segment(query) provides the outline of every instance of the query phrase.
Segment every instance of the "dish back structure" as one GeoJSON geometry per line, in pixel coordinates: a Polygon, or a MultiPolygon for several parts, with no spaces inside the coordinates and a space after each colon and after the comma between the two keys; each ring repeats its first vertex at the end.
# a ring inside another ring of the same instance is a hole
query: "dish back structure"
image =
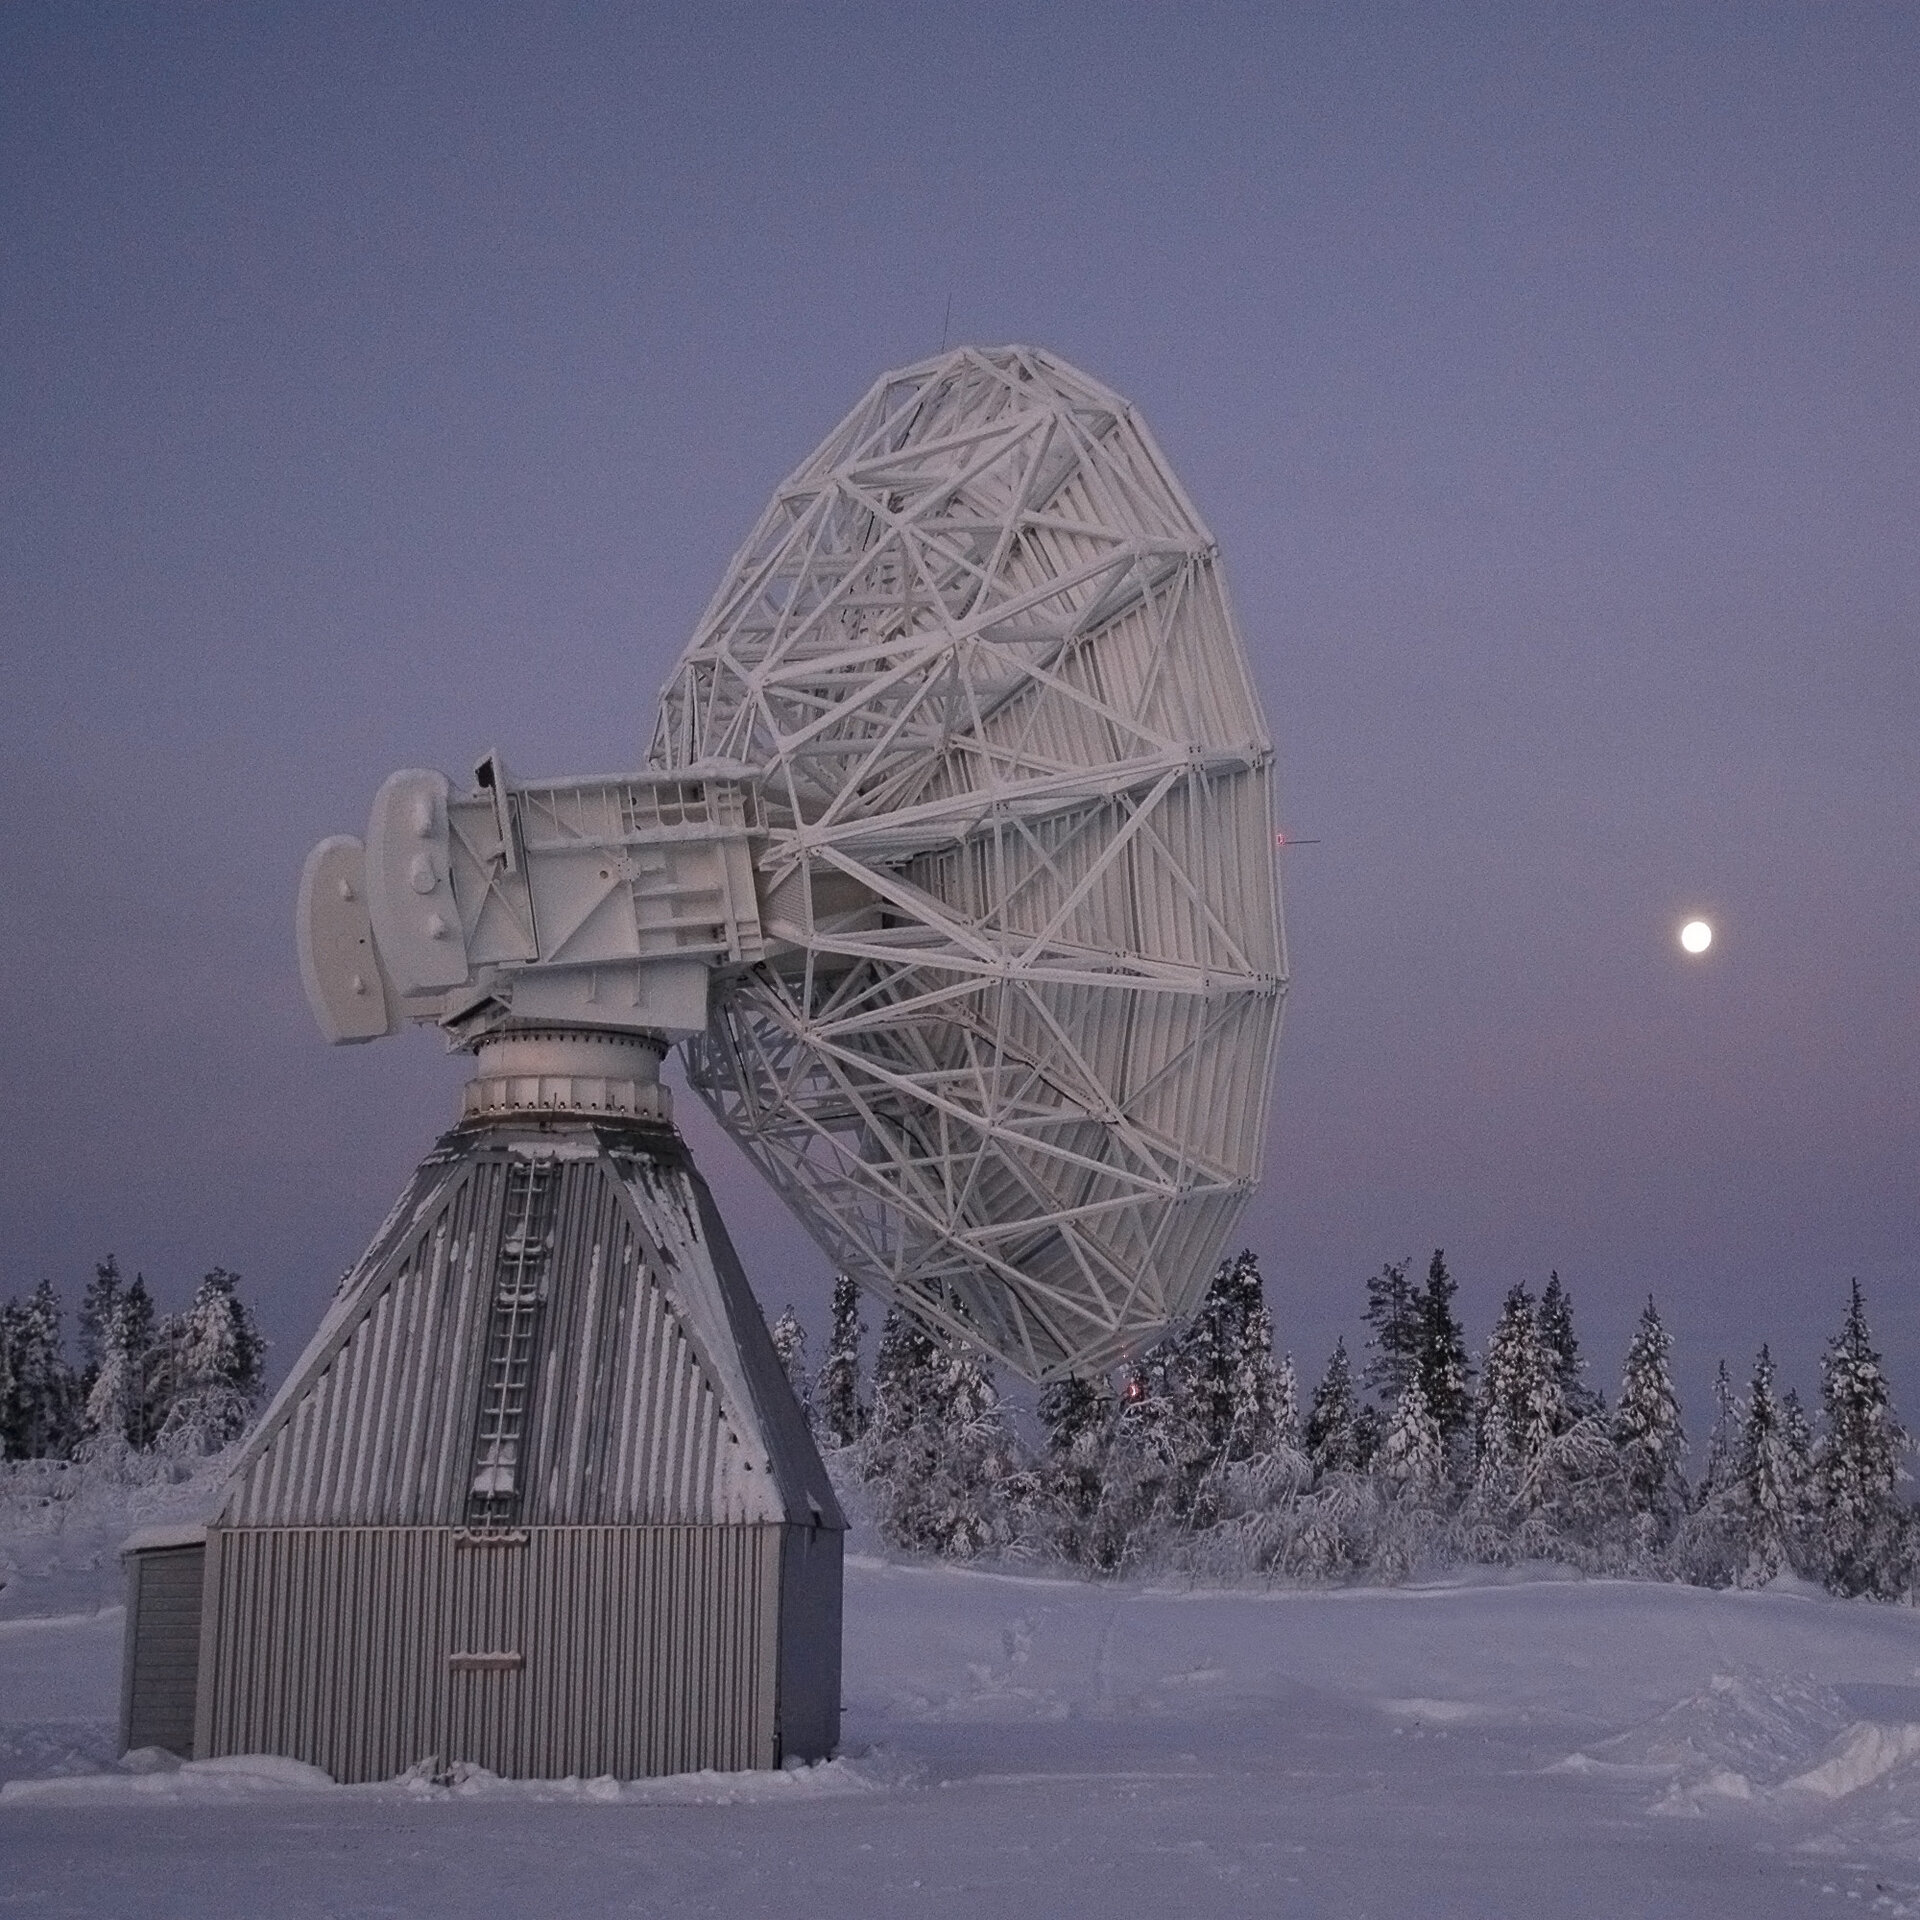
{"type": "Polygon", "coordinates": [[[716,593],[663,696],[650,759],[660,772],[751,768],[758,794],[754,859],[767,949],[758,964],[717,971],[710,1024],[686,1045],[688,1080],[839,1266],[1036,1380],[1110,1368],[1194,1308],[1259,1172],[1286,973],[1275,865],[1270,743],[1225,590],[1216,544],[1132,407],[1050,353],[960,349],[883,378],[778,492],[716,593]]]}

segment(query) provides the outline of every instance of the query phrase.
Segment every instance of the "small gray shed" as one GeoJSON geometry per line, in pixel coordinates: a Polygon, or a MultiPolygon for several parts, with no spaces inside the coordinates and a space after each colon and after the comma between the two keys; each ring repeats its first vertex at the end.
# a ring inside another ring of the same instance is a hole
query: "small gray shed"
{"type": "Polygon", "coordinates": [[[121,1548],[126,1578],[126,1612],[120,1722],[122,1751],[157,1746],[186,1759],[193,1755],[206,1531],[201,1525],[154,1526],[134,1533],[121,1548]]]}
{"type": "MultiPolygon", "coordinates": [[[[645,1121],[527,1113],[463,1124],[430,1153],[251,1438],[206,1531],[191,1752],[200,1757],[267,1751],[313,1763],[343,1782],[387,1778],[425,1759],[475,1762],[505,1776],[632,1776],[825,1758],[839,1735],[841,1541],[845,1522],[708,1190],[672,1128],[645,1121]]],[[[132,1555],[142,1599],[129,1609],[129,1739],[176,1714],[149,1743],[178,1746],[178,1662],[162,1652],[163,1595],[191,1578],[156,1551],[132,1555]]]]}

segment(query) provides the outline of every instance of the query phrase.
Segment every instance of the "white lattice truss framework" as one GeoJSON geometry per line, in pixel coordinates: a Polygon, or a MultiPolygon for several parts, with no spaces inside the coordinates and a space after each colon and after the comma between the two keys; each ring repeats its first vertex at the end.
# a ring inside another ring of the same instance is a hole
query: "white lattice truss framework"
{"type": "Polygon", "coordinates": [[[662,770],[742,763],[759,775],[759,879],[771,957],[718,980],[711,1029],[688,1046],[690,1081],[832,1257],[859,1280],[1041,1379],[1111,1367],[1194,1307],[1259,1171],[1286,974],[1275,866],[1269,741],[1224,589],[1215,543],[1128,403],[1045,352],[963,349],[884,378],[781,489],[727,574],[664,694],[651,758],[662,770]]]}

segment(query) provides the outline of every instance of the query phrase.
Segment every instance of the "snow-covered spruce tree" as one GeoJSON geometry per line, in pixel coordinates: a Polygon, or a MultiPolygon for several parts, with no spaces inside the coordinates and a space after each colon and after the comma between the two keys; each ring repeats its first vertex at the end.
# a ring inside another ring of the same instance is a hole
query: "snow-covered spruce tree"
{"type": "Polygon", "coordinates": [[[1628,1531],[1627,1550],[1630,1564],[1644,1571],[1672,1538],[1687,1509],[1687,1490],[1680,1466],[1686,1450],[1680,1407],[1670,1374],[1671,1341],[1650,1295],[1626,1355],[1612,1433],[1620,1457],[1628,1531]]]}
{"type": "Polygon", "coordinates": [[[1183,1509],[1205,1506],[1208,1486],[1227,1464],[1265,1453],[1272,1443],[1277,1397],[1272,1351],[1272,1329],[1257,1258],[1248,1250],[1221,1263],[1192,1322],[1156,1349],[1143,1371],[1157,1397],[1147,1419],[1158,1426],[1185,1478],[1183,1509]]]}
{"type": "Polygon", "coordinates": [[[1453,1501],[1445,1443],[1416,1373],[1410,1375],[1387,1420],[1368,1473],[1378,1493],[1378,1509],[1367,1545],[1367,1572],[1376,1579],[1402,1581],[1441,1553],[1448,1533],[1447,1512],[1453,1501]]]}
{"type": "Polygon", "coordinates": [[[938,1411],[935,1402],[936,1340],[914,1317],[890,1303],[883,1319],[875,1361],[872,1406],[861,1443],[860,1474],[875,1496],[876,1517],[883,1536],[897,1544],[920,1547],[923,1540],[899,1537],[903,1527],[910,1530],[918,1491],[932,1474],[937,1446],[938,1411]]]}
{"type": "Polygon", "coordinates": [[[1054,1525],[1073,1559],[1100,1572],[1115,1572],[1153,1558],[1182,1523],[1175,1515],[1178,1479],[1161,1444],[1161,1407],[1147,1381],[1156,1372],[1151,1353],[1123,1378],[1104,1429],[1089,1425],[1076,1443],[1090,1465],[1081,1483],[1093,1497],[1081,1523],[1062,1530],[1057,1510],[1054,1525]]]}
{"type": "Polygon", "coordinates": [[[217,1266],[204,1275],[186,1312],[171,1327],[169,1364],[174,1390],[158,1442],[171,1450],[190,1453],[212,1452],[240,1437],[259,1403],[266,1344],[236,1290],[239,1276],[217,1266]]]}
{"type": "Polygon", "coordinates": [[[1313,1392],[1297,1448],[1277,1440],[1271,1459],[1259,1468],[1266,1496],[1255,1511],[1250,1502],[1235,1522],[1245,1534],[1228,1570],[1265,1573],[1298,1580],[1344,1579],[1367,1566],[1375,1551],[1380,1519],[1380,1496],[1366,1470],[1379,1438],[1378,1415],[1361,1401],[1343,1335],[1337,1341],[1323,1376],[1313,1392]]]}
{"type": "Polygon", "coordinates": [[[1162,1556],[1181,1536],[1207,1528],[1266,1479],[1265,1468],[1278,1442],[1279,1384],[1273,1361],[1271,1324],[1257,1258],[1247,1250],[1220,1264],[1195,1319],[1151,1348],[1130,1373],[1119,1403],[1104,1461],[1105,1485],[1093,1528],[1103,1564],[1136,1564],[1162,1556]],[[1251,1481],[1236,1468],[1263,1462],[1251,1481]]]}
{"type": "Polygon", "coordinates": [[[1540,1334],[1534,1299],[1521,1284],[1510,1289],[1488,1342],[1475,1410],[1476,1451],[1473,1490],[1478,1521],[1496,1529],[1511,1517],[1529,1468],[1563,1423],[1564,1407],[1551,1355],[1540,1334]]]}
{"type": "Polygon", "coordinates": [[[119,1458],[132,1446],[143,1444],[144,1365],[150,1329],[150,1310],[144,1327],[135,1304],[123,1291],[111,1304],[104,1330],[95,1335],[96,1358],[83,1412],[84,1450],[88,1457],[119,1458]]]}
{"type": "Polygon", "coordinates": [[[1302,1449],[1298,1428],[1297,1393],[1290,1357],[1277,1365],[1273,1357],[1272,1326],[1257,1263],[1250,1252],[1223,1267],[1215,1288],[1232,1363],[1224,1433],[1214,1419],[1203,1439],[1210,1448],[1186,1516],[1195,1536],[1180,1557],[1192,1570],[1233,1576],[1269,1571],[1286,1556],[1298,1515],[1298,1501],[1313,1481],[1314,1469],[1302,1449]]]}
{"type": "Polygon", "coordinates": [[[62,1309],[50,1281],[42,1281],[25,1301],[9,1301],[0,1311],[0,1345],[6,1352],[7,1394],[0,1406],[0,1447],[10,1459],[64,1457],[77,1437],[78,1385],[64,1357],[61,1334],[62,1309]]]}
{"type": "Polygon", "coordinates": [[[1240,1511],[1264,1484],[1277,1440],[1278,1383],[1272,1354],[1272,1327],[1257,1258],[1248,1250],[1219,1267],[1198,1316],[1172,1343],[1161,1378],[1172,1416],[1159,1435],[1184,1481],[1177,1498],[1179,1515],[1192,1528],[1206,1528],[1229,1510],[1240,1511]],[[1256,1461],[1263,1467],[1250,1477],[1239,1470],[1256,1461]]]}
{"type": "Polygon", "coordinates": [[[1701,1478],[1695,1490],[1692,1507],[1669,1547],[1668,1563],[1675,1576],[1698,1585],[1727,1586],[1741,1577],[1747,1564],[1747,1531],[1740,1469],[1740,1438],[1745,1416],[1724,1358],[1718,1365],[1714,1386],[1715,1416],[1701,1478]]]}
{"type": "Polygon", "coordinates": [[[1355,1472],[1361,1465],[1355,1429],[1357,1405],[1352,1371],[1342,1336],[1338,1339],[1326,1371],[1312,1397],[1304,1434],[1306,1452],[1317,1473],[1355,1472]]]}
{"type": "Polygon", "coordinates": [[[1469,1517],[1471,1550],[1483,1557],[1556,1558],[1595,1570],[1621,1557],[1614,1536],[1624,1500],[1620,1459],[1608,1426],[1597,1407],[1575,1420],[1564,1399],[1562,1357],[1547,1340],[1537,1304],[1522,1285],[1511,1289],[1489,1343],[1476,1405],[1478,1453],[1469,1517]]]}
{"type": "Polygon", "coordinates": [[[1165,1351],[1153,1373],[1161,1389],[1160,1406],[1170,1414],[1179,1434],[1172,1451],[1181,1464],[1187,1483],[1183,1509],[1215,1460],[1227,1446],[1232,1424],[1232,1378],[1236,1340],[1231,1307],[1221,1293],[1224,1265],[1216,1273],[1196,1315],[1164,1344],[1165,1351]]]}
{"type": "Polygon", "coordinates": [[[1431,1505],[1443,1498],[1447,1483],[1445,1443],[1416,1374],[1408,1378],[1388,1422],[1371,1469],[1397,1499],[1431,1505]]]}
{"type": "Polygon", "coordinates": [[[1561,1283],[1557,1270],[1552,1270],[1538,1303],[1536,1317],[1540,1335],[1551,1357],[1562,1408],[1559,1432],[1602,1410],[1602,1397],[1585,1383],[1586,1363],[1582,1357],[1574,1327],[1571,1295],[1561,1283]]]}
{"type": "Polygon", "coordinates": [[[790,1302],[769,1329],[774,1348],[795,1398],[811,1426],[813,1419],[811,1384],[806,1365],[806,1332],[790,1302]]]}
{"type": "Polygon", "coordinates": [[[1369,1401],[1362,1399],[1357,1402],[1354,1423],[1354,1439],[1355,1453],[1360,1469],[1364,1471],[1371,1464],[1384,1434],[1385,1415],[1369,1401]]]}
{"type": "Polygon", "coordinates": [[[1039,1395],[1036,1411],[1044,1436],[1044,1451],[1037,1478],[1043,1514],[1042,1530],[1052,1551],[1071,1563],[1108,1570],[1116,1545],[1098,1524],[1106,1498],[1117,1398],[1109,1381],[1070,1376],[1049,1384],[1039,1395]]]}
{"type": "Polygon", "coordinates": [[[1896,1494],[1908,1438],[1895,1417],[1885,1376],[1866,1321],[1860,1285],[1855,1279],[1841,1329],[1828,1344],[1821,1363],[1823,1427],[1814,1455],[1813,1503],[1818,1519],[1821,1567],[1827,1584],[1838,1593],[1893,1598],[1911,1583],[1910,1554],[1911,1522],[1896,1494]]]}
{"type": "Polygon", "coordinates": [[[1419,1377],[1428,1405],[1449,1449],[1450,1465],[1456,1477],[1466,1472],[1470,1461],[1474,1420],[1472,1372],[1462,1327],[1452,1304],[1458,1287],[1448,1272],[1442,1250],[1436,1248],[1430,1262],[1427,1280],[1416,1296],[1420,1337],[1419,1377]]]}
{"type": "Polygon", "coordinates": [[[1797,1390],[1790,1387],[1781,1397],[1781,1427],[1790,1483],[1794,1491],[1793,1509],[1789,1519],[1788,1561],[1796,1572],[1819,1579],[1825,1570],[1819,1543],[1815,1499],[1814,1451],[1812,1427],[1797,1390]]]}
{"type": "Polygon", "coordinates": [[[1108,1483],[1102,1507],[1101,1528],[1119,1557],[1114,1564],[1140,1564],[1160,1557],[1173,1541],[1193,1526],[1195,1496],[1213,1456],[1213,1395],[1194,1391],[1194,1368],[1214,1355],[1213,1341],[1189,1339],[1190,1329],[1162,1339],[1143,1356],[1125,1383],[1108,1458],[1108,1483]]]}
{"type": "Polygon", "coordinates": [[[1490,1401],[1477,1420],[1474,1473],[1465,1495],[1464,1518],[1469,1530],[1468,1554],[1471,1558],[1495,1562],[1506,1558],[1507,1537],[1515,1517],[1513,1511],[1522,1470],[1522,1459],[1518,1437],[1512,1430],[1509,1411],[1504,1396],[1490,1401]]]}
{"type": "Polygon", "coordinates": [[[1090,1439],[1102,1439],[1115,1411],[1116,1396],[1109,1380],[1070,1375],[1044,1386],[1038,1398],[1035,1412],[1045,1437],[1045,1448],[1050,1457],[1066,1458],[1085,1451],[1090,1439]]]}
{"type": "Polygon", "coordinates": [[[817,1383],[817,1415],[821,1440],[830,1448],[849,1447],[859,1440],[867,1426],[868,1412],[860,1397],[860,1347],[866,1328],[861,1316],[858,1290],[848,1274],[839,1274],[833,1284],[828,1352],[817,1383]]]}
{"type": "Polygon", "coordinates": [[[1364,1317],[1369,1330],[1367,1345],[1370,1353],[1364,1369],[1364,1383],[1387,1409],[1396,1407],[1410,1381],[1420,1373],[1423,1348],[1423,1326],[1418,1289],[1408,1278],[1409,1262],[1385,1263],[1380,1272],[1367,1280],[1367,1303],[1364,1317]]]}
{"type": "Polygon", "coordinates": [[[875,1521],[884,1538],[897,1547],[964,1559],[1010,1543],[1028,1488],[1014,1485],[1018,1469],[1013,1441],[988,1369],[969,1347],[936,1339],[901,1309],[889,1308],[876,1361],[873,1419],[864,1443],[863,1475],[874,1494],[875,1521]]]}
{"type": "Polygon", "coordinates": [[[1290,1351],[1283,1354],[1275,1369],[1275,1431],[1277,1442],[1297,1451],[1302,1448],[1297,1378],[1293,1357],[1290,1351]]]}
{"type": "Polygon", "coordinates": [[[1703,1508],[1716,1497],[1726,1495],[1737,1482],[1738,1437],[1742,1414],[1725,1358],[1718,1362],[1713,1390],[1715,1416],[1701,1478],[1695,1494],[1696,1507],[1703,1508]]]}
{"type": "Polygon", "coordinates": [[[988,1366],[974,1350],[954,1341],[943,1343],[935,1393],[942,1413],[939,1464],[929,1491],[927,1531],[935,1551],[946,1557],[964,1559],[1011,1545],[1033,1503],[1034,1477],[1023,1461],[988,1366]]]}
{"type": "Polygon", "coordinates": [[[924,1424],[933,1393],[933,1378],[937,1354],[937,1339],[912,1314],[891,1303],[884,1314],[873,1372],[873,1401],[867,1425],[868,1433],[883,1441],[914,1426],[924,1424]]]}
{"type": "Polygon", "coordinates": [[[1537,1304],[1527,1299],[1523,1287],[1515,1289],[1529,1309],[1524,1320],[1527,1349],[1525,1393],[1516,1410],[1521,1415],[1522,1450],[1529,1464],[1544,1454],[1551,1441],[1569,1428],[1573,1421],[1565,1400],[1559,1356],[1548,1342],[1537,1304]]]}
{"type": "Polygon", "coordinates": [[[1257,1257],[1249,1249],[1230,1262],[1215,1283],[1221,1295],[1227,1325],[1229,1370],[1226,1433],[1219,1457],[1229,1464],[1269,1455],[1277,1439],[1281,1408],[1281,1389],[1273,1352],[1273,1328],[1257,1257]]]}
{"type": "Polygon", "coordinates": [[[1738,1509],[1743,1528],[1745,1560],[1739,1576],[1743,1585],[1764,1585],[1785,1569],[1799,1491],[1795,1486],[1769,1347],[1763,1342],[1745,1400],[1737,1453],[1738,1509]]]}
{"type": "Polygon", "coordinates": [[[78,1385],[83,1397],[89,1392],[103,1360],[114,1316],[124,1293],[124,1285],[116,1257],[111,1254],[96,1265],[93,1276],[86,1288],[76,1320],[79,1352],[78,1385]]]}
{"type": "Polygon", "coordinates": [[[166,1408],[157,1402],[155,1381],[161,1370],[153,1302],[143,1275],[138,1273],[123,1287],[116,1311],[118,1329],[114,1337],[123,1344],[130,1359],[131,1402],[127,1416],[126,1436],[129,1446],[139,1451],[149,1447],[164,1423],[166,1408]]]}
{"type": "Polygon", "coordinates": [[[1103,1513],[1124,1513],[1126,1553],[1112,1564],[1164,1564],[1208,1578],[1265,1574],[1297,1579],[1348,1578],[1372,1551],[1379,1501],[1363,1472],[1357,1433],[1360,1405],[1343,1338],[1313,1399],[1303,1439],[1317,1450],[1313,1459],[1273,1421],[1269,1445],[1261,1452],[1215,1465],[1197,1498],[1183,1503],[1179,1490],[1192,1485],[1198,1426],[1181,1418],[1178,1369],[1160,1364],[1159,1350],[1147,1357],[1123,1396],[1103,1513]]]}

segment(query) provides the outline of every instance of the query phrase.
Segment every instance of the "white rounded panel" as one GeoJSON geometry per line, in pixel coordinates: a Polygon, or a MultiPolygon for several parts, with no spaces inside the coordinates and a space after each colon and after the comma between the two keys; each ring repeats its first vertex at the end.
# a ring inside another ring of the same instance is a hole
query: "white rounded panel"
{"type": "Polygon", "coordinates": [[[303,870],[296,913],[296,942],[302,978],[311,1010],[325,1037],[334,1044],[353,1044],[389,1035],[397,1029],[381,959],[374,939],[366,896],[364,843],[351,836],[331,836],[313,848],[303,870]]]}

